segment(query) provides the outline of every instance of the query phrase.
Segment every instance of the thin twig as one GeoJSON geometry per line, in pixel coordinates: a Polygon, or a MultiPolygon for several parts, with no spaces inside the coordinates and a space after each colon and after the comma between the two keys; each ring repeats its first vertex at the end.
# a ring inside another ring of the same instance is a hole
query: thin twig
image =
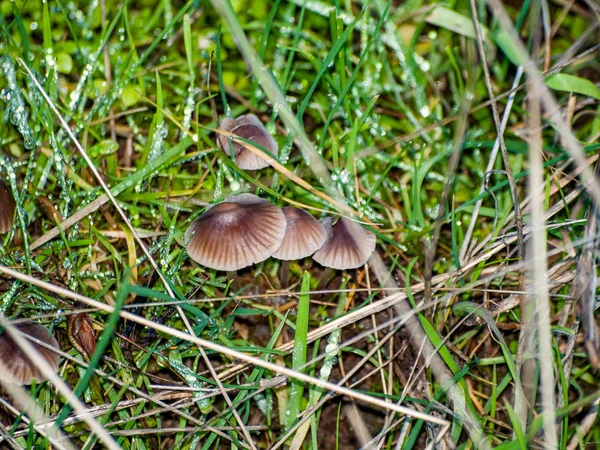
{"type": "MultiPolygon", "coordinates": [[[[544,183],[543,174],[540,97],[541,93],[537,85],[533,82],[529,95],[529,128],[532,132],[529,144],[530,173],[529,182],[529,190],[532,198],[531,205],[532,230],[531,239],[531,264],[534,282],[532,287],[536,290],[535,303],[535,309],[537,320],[537,333],[539,345],[542,406],[544,421],[544,449],[553,450],[557,448],[557,440],[555,424],[554,380],[552,338],[552,333],[550,325],[551,315],[548,293],[547,239],[544,224],[544,183]]],[[[524,348],[525,351],[534,349],[524,348]]]]}

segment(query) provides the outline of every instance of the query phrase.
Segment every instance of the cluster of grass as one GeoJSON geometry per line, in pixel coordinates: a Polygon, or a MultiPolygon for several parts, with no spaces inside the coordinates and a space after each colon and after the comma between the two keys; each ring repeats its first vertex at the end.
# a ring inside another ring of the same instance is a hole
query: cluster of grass
{"type": "Polygon", "coordinates": [[[416,449],[436,445],[440,448],[593,448],[600,439],[597,412],[600,382],[594,367],[594,281],[584,286],[581,273],[595,274],[594,182],[588,182],[600,148],[598,12],[591,2],[527,1],[522,4],[462,0],[446,2],[412,0],[404,3],[303,0],[83,2],[0,2],[0,168],[18,203],[13,231],[2,238],[0,310],[9,318],[31,317],[51,328],[65,352],[59,375],[93,413],[88,418],[65,391],[45,382],[28,390],[45,417],[23,414],[26,395],[0,395],[0,447],[23,448],[355,448],[416,449]],[[357,217],[378,235],[378,252],[365,268],[334,274],[325,293],[313,293],[324,270],[309,259],[291,264],[290,288],[281,287],[278,260],[269,260],[239,273],[242,290],[235,292],[226,274],[198,266],[186,255],[182,233],[207,205],[239,192],[253,192],[280,205],[297,204],[319,216],[327,212],[357,217]],[[243,172],[215,147],[219,116],[258,115],[279,142],[278,166],[255,172],[243,172]],[[89,356],[77,346],[66,317],[86,313],[97,332],[97,349],[89,356]],[[70,442],[50,433],[47,417],[70,442]]]}

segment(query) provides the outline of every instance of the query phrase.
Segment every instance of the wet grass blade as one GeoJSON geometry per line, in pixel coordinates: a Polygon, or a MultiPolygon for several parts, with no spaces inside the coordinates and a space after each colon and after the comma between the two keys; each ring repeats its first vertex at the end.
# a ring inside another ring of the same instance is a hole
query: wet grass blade
{"type": "MultiPolygon", "coordinates": [[[[310,308],[310,297],[308,293],[310,290],[310,276],[309,272],[305,272],[302,279],[301,295],[299,296],[298,309],[294,339],[294,346],[292,354],[292,369],[302,372],[302,367],[306,364],[307,348],[307,339],[310,308]]],[[[290,428],[295,423],[297,416],[302,409],[302,405],[304,388],[304,382],[296,380],[290,380],[289,396],[286,414],[286,428],[290,428]]]]}

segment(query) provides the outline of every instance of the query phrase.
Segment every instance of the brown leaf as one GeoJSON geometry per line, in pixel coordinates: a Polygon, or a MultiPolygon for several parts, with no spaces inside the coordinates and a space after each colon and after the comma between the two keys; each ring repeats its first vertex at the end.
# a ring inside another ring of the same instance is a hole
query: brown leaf
{"type": "Polygon", "coordinates": [[[88,360],[90,359],[96,348],[96,336],[93,328],[91,319],[87,313],[71,314],[67,321],[67,328],[68,338],[76,349],[88,360]]]}

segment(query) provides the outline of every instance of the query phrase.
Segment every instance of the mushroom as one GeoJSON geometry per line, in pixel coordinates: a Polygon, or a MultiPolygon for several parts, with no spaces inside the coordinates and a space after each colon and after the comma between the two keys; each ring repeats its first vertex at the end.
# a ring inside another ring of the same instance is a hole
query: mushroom
{"type": "MultiPolygon", "coordinates": [[[[46,381],[47,377],[41,372],[35,361],[32,361],[10,336],[6,331],[0,337],[0,379],[5,382],[20,385],[31,385],[34,379],[38,382],[46,381]]],[[[59,350],[60,348],[56,339],[52,336],[47,328],[30,320],[16,322],[13,325],[18,331],[47,345],[59,350]]],[[[56,373],[59,367],[60,355],[34,342],[30,342],[38,353],[38,356],[45,359],[56,373]]]]}
{"type": "Polygon", "coordinates": [[[286,221],[285,216],[281,209],[267,201],[249,193],[245,193],[227,198],[220,203],[210,207],[190,225],[185,234],[186,250],[192,259],[203,266],[232,273],[232,279],[237,280],[235,272],[240,269],[268,259],[281,245],[286,229],[286,221]]]}
{"type": "Polygon", "coordinates": [[[0,180],[0,234],[4,234],[10,231],[12,227],[16,203],[10,189],[4,181],[0,180]]]}
{"type": "Polygon", "coordinates": [[[283,261],[281,271],[281,287],[287,287],[289,275],[289,261],[301,259],[311,255],[323,246],[327,238],[327,233],[324,226],[311,215],[303,210],[292,207],[284,207],[282,210],[285,216],[287,222],[285,234],[280,247],[272,256],[283,261]]]}
{"type": "MultiPolygon", "coordinates": [[[[278,147],[277,143],[255,114],[246,114],[234,119],[226,118],[222,120],[220,128],[233,134],[238,137],[251,141],[257,144],[267,150],[275,156],[278,154],[278,147]]],[[[258,170],[269,166],[268,162],[247,148],[241,142],[235,142],[227,136],[218,134],[217,138],[217,142],[220,149],[234,160],[238,167],[244,170],[258,170]]]]}
{"type": "Polygon", "coordinates": [[[96,349],[96,336],[90,316],[84,312],[82,313],[75,313],[68,316],[67,321],[67,335],[69,340],[88,362],[96,349]]]}
{"type": "Polygon", "coordinates": [[[355,222],[344,217],[340,217],[338,221],[332,225],[332,219],[329,218],[324,221],[324,225],[327,232],[327,239],[325,243],[313,256],[314,260],[327,268],[323,273],[320,280],[318,290],[325,287],[332,269],[342,270],[358,268],[366,263],[374,251],[376,243],[376,239],[374,234],[355,222]]]}

